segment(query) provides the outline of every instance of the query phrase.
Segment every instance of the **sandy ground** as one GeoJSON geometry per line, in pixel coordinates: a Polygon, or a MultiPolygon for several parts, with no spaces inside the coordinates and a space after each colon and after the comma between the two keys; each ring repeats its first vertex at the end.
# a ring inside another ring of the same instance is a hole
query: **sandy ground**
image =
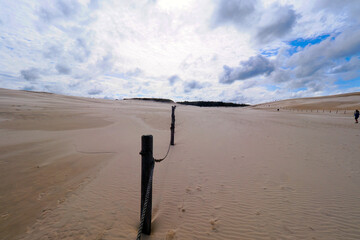
{"type": "Polygon", "coordinates": [[[355,93],[351,93],[343,94],[321,97],[305,98],[291,99],[273,102],[260,104],[254,106],[254,108],[261,109],[279,109],[295,111],[315,112],[320,113],[324,112],[327,113],[352,113],[356,109],[360,109],[360,91],[355,93]]]}
{"type": "MultiPolygon", "coordinates": [[[[264,110],[249,108],[202,108],[187,106],[178,106],[176,110],[176,125],[175,146],[171,148],[168,158],[155,166],[153,192],[153,213],[152,234],[142,239],[360,239],[360,125],[355,124],[350,109],[360,103],[358,95],[354,94],[347,104],[349,108],[347,113],[298,112],[289,110],[277,111],[263,104],[264,110]]],[[[136,101],[118,101],[98,100],[0,89],[0,239],[135,239],[139,223],[141,158],[139,154],[141,135],[150,134],[154,135],[154,158],[161,158],[168,148],[171,105],[136,101]]],[[[327,100],[319,99],[317,107],[321,108],[327,100]]],[[[336,96],[331,101],[337,104],[336,96]]]]}

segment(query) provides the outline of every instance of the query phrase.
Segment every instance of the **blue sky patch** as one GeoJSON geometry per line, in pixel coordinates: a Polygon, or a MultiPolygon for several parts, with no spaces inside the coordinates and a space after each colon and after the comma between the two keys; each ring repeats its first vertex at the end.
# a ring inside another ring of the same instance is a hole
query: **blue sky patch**
{"type": "Polygon", "coordinates": [[[305,39],[303,38],[299,38],[289,42],[287,43],[291,46],[297,47],[301,47],[303,48],[309,45],[309,44],[312,45],[317,44],[328,38],[331,35],[329,34],[325,34],[314,38],[309,38],[305,39]]]}
{"type": "Polygon", "coordinates": [[[353,88],[359,86],[360,86],[360,77],[357,77],[357,78],[349,80],[346,80],[340,79],[335,82],[335,86],[336,85],[338,89],[343,90],[350,89],[348,88],[353,88]]]}
{"type": "Polygon", "coordinates": [[[262,49],[260,50],[260,54],[267,57],[276,56],[278,53],[279,48],[274,48],[276,49],[262,49]]]}
{"type": "Polygon", "coordinates": [[[300,87],[302,88],[298,88],[293,91],[295,92],[305,91],[308,89],[305,87],[300,87]]]}
{"type": "Polygon", "coordinates": [[[297,52],[300,51],[298,50],[306,47],[306,46],[318,44],[329,37],[331,35],[329,34],[323,34],[325,35],[321,35],[314,38],[298,38],[294,40],[287,42],[286,43],[292,47],[288,50],[288,51],[290,55],[292,55],[297,52]]]}
{"type": "Polygon", "coordinates": [[[266,84],[268,85],[264,85],[264,88],[265,86],[267,90],[270,91],[274,91],[279,89],[281,88],[274,85],[266,84]]]}

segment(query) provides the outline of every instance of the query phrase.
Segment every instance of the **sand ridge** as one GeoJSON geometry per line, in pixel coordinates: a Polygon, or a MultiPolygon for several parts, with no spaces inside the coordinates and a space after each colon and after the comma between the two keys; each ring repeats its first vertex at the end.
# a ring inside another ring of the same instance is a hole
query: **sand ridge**
{"type": "Polygon", "coordinates": [[[351,114],[355,109],[360,109],[360,91],[355,93],[339,94],[337,95],[318,97],[300,98],[284,100],[266,103],[255,105],[254,107],[258,109],[278,109],[276,108],[298,111],[300,110],[305,111],[305,110],[317,112],[329,112],[332,110],[333,113],[342,112],[340,113],[346,112],[351,114]]]}
{"type": "MultiPolygon", "coordinates": [[[[153,207],[152,234],[142,239],[358,239],[360,235],[360,210],[357,203],[360,198],[359,127],[350,115],[323,114],[312,112],[266,111],[249,108],[201,108],[179,105],[176,109],[176,123],[175,144],[166,160],[155,166],[153,192],[153,207]]],[[[11,239],[135,239],[137,232],[140,212],[140,145],[141,135],[150,134],[154,135],[154,158],[162,157],[168,150],[171,104],[130,101],[115,101],[86,99],[44,94],[1,90],[8,94],[7,101],[1,101],[1,112],[10,112],[15,101],[27,101],[30,109],[50,105],[58,111],[67,114],[72,111],[82,113],[89,118],[99,119],[99,125],[86,127],[86,119],[82,121],[84,126],[64,130],[11,128],[0,127],[1,135],[0,143],[2,165],[8,165],[7,172],[23,171],[23,177],[29,180],[20,182],[29,188],[21,192],[11,187],[1,188],[2,203],[7,203],[8,208],[1,207],[1,237],[11,239]],[[29,211],[29,205],[24,201],[19,201],[15,208],[32,216],[20,226],[8,225],[11,216],[23,221],[23,215],[8,207],[15,198],[27,199],[36,192],[35,185],[43,194],[35,194],[32,201],[39,206],[36,211],[29,211]],[[54,174],[67,173],[66,177],[56,181],[44,182],[44,178],[53,179],[54,174]],[[50,168],[41,175],[35,171],[50,168]],[[10,190],[20,196],[9,196],[10,190]],[[72,192],[65,193],[70,187],[72,192]],[[75,173],[69,169],[76,169],[75,173]]],[[[19,177],[9,178],[1,167],[1,177],[15,183],[19,177]]]]}

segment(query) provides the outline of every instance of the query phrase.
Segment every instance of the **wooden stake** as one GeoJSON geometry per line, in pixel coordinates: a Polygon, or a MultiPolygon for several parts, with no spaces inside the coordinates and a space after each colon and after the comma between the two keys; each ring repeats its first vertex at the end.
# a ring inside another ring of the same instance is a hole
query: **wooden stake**
{"type": "Polygon", "coordinates": [[[174,140],[175,124],[175,110],[176,106],[172,106],[172,114],[171,117],[172,115],[171,129],[170,127],[171,131],[171,145],[174,145],[174,140]]]}
{"type": "MultiPolygon", "coordinates": [[[[142,138],[142,148],[140,153],[142,156],[142,161],[141,184],[141,203],[140,222],[141,220],[141,213],[143,212],[143,208],[145,200],[150,175],[152,170],[154,166],[153,149],[153,136],[151,135],[143,135],[142,138]]],[[[150,235],[151,231],[151,226],[152,204],[152,186],[150,186],[150,190],[148,203],[144,219],[142,233],[149,235],[150,235]]]]}

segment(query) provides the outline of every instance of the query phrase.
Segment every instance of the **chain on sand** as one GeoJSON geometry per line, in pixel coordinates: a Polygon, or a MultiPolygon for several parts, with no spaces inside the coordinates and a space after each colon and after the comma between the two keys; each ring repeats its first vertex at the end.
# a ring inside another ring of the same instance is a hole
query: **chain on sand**
{"type": "Polygon", "coordinates": [[[151,171],[150,174],[147,188],[146,193],[143,209],[141,216],[141,220],[137,236],[137,238],[135,239],[139,240],[141,239],[141,235],[143,227],[145,215],[146,213],[149,200],[150,195],[150,191],[152,184],[153,176],[154,166],[153,166],[151,171]]]}
{"type": "MultiPolygon", "coordinates": [[[[143,227],[145,215],[147,208],[150,195],[150,191],[152,183],[153,177],[154,166],[153,166],[151,171],[150,174],[147,189],[144,203],[143,210],[141,216],[141,220],[137,236],[137,238],[135,239],[139,240],[141,239],[141,235],[143,227]]],[[[164,160],[168,156],[170,149],[171,145],[171,141],[169,144],[169,146],[166,154],[164,158],[158,159],[153,158],[155,162],[160,162],[164,160]]],[[[140,154],[142,154],[141,152],[140,154]]]]}
{"type": "Polygon", "coordinates": [[[165,157],[164,157],[160,159],[155,159],[154,157],[154,161],[156,162],[160,162],[164,160],[165,158],[166,160],[166,156],[167,157],[170,150],[171,145],[170,143],[166,154],[165,157]]]}

